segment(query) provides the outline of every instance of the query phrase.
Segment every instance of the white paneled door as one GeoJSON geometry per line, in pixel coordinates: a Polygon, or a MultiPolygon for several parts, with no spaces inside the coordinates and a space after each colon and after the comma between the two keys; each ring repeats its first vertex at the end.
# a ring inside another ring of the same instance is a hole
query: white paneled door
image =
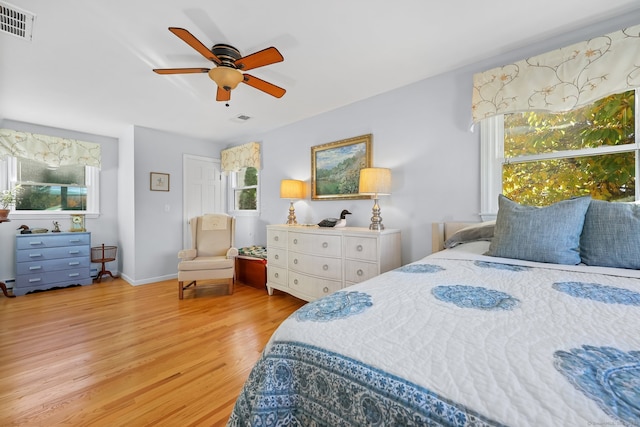
{"type": "Polygon", "coordinates": [[[206,213],[221,212],[225,212],[224,205],[224,192],[226,187],[223,184],[223,179],[220,169],[220,160],[206,157],[190,155],[184,155],[183,160],[183,167],[184,197],[183,204],[184,208],[183,217],[183,247],[187,248],[190,247],[190,234],[188,228],[188,220],[196,216],[206,213]]]}

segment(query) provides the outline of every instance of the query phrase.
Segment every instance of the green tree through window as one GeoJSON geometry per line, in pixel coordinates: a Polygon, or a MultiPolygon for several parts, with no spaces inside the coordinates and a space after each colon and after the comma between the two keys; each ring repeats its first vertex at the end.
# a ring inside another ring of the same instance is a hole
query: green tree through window
{"type": "Polygon", "coordinates": [[[613,201],[632,201],[635,197],[636,154],[635,137],[635,90],[609,96],[582,108],[563,113],[528,112],[504,115],[504,163],[502,169],[502,193],[513,200],[523,204],[542,206],[576,196],[589,195],[597,199],[613,201]]]}

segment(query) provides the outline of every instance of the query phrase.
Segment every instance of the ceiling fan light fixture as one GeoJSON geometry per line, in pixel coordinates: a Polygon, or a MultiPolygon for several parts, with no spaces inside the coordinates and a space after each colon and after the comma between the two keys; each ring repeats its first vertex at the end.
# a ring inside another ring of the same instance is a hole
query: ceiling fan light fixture
{"type": "Polygon", "coordinates": [[[243,74],[238,70],[234,68],[226,66],[218,66],[211,69],[208,73],[209,77],[220,87],[228,91],[235,89],[239,83],[243,80],[243,74]]]}

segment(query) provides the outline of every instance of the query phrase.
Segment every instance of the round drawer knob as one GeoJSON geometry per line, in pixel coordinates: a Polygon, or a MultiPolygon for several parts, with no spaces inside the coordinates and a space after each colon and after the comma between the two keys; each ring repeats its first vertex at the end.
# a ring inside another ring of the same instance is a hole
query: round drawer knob
{"type": "Polygon", "coordinates": [[[275,272],[277,273],[274,273],[274,277],[277,278],[279,278],[279,273],[275,272]]]}
{"type": "Polygon", "coordinates": [[[275,236],[274,239],[274,241],[279,241],[279,237],[277,236],[275,236]]]}
{"type": "Polygon", "coordinates": [[[322,246],[323,248],[327,248],[328,247],[328,243],[327,242],[323,242],[322,246]]]}
{"type": "Polygon", "coordinates": [[[298,260],[296,258],[295,260],[294,258],[293,263],[297,265],[298,264],[298,260]]]}
{"type": "Polygon", "coordinates": [[[294,284],[297,285],[298,285],[298,279],[294,279],[294,284]]]}
{"type": "Polygon", "coordinates": [[[325,264],[326,265],[322,265],[324,266],[322,267],[324,271],[327,271],[329,268],[329,266],[325,264]]]}
{"type": "Polygon", "coordinates": [[[277,260],[279,259],[279,255],[277,254],[273,257],[277,260]]]}
{"type": "Polygon", "coordinates": [[[295,238],[293,241],[294,244],[297,244],[298,242],[297,238],[296,240],[295,238]]]}
{"type": "Polygon", "coordinates": [[[356,247],[357,251],[362,252],[363,248],[363,246],[361,245],[359,245],[356,247]]]}
{"type": "Polygon", "coordinates": [[[358,269],[357,271],[357,275],[360,276],[362,276],[364,273],[362,269],[358,269]]]}
{"type": "Polygon", "coordinates": [[[329,288],[325,286],[323,289],[324,294],[325,293],[328,293],[329,292],[329,288]]]}

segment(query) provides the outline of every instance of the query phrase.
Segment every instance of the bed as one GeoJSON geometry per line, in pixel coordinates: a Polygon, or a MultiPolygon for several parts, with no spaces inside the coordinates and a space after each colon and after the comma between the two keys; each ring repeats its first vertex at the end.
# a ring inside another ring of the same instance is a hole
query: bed
{"type": "Polygon", "coordinates": [[[548,208],[531,210],[502,199],[496,223],[468,224],[435,224],[432,232],[434,254],[303,306],[286,320],[273,335],[239,395],[228,426],[388,426],[393,425],[504,426],[640,425],[640,268],[603,266],[612,256],[640,264],[640,207],[625,203],[622,215],[612,215],[610,206],[583,200],[577,213],[548,208]],[[578,264],[526,259],[534,246],[534,258],[556,251],[567,242],[574,257],[578,253],[578,264]],[[509,245],[518,240],[524,251],[515,257],[495,256],[505,248],[498,245],[501,240],[509,245]],[[620,248],[610,249],[599,259],[592,257],[613,241],[620,248]],[[625,254],[635,241],[635,253],[625,254]],[[599,241],[595,244],[583,240],[588,238],[599,241]]]}

